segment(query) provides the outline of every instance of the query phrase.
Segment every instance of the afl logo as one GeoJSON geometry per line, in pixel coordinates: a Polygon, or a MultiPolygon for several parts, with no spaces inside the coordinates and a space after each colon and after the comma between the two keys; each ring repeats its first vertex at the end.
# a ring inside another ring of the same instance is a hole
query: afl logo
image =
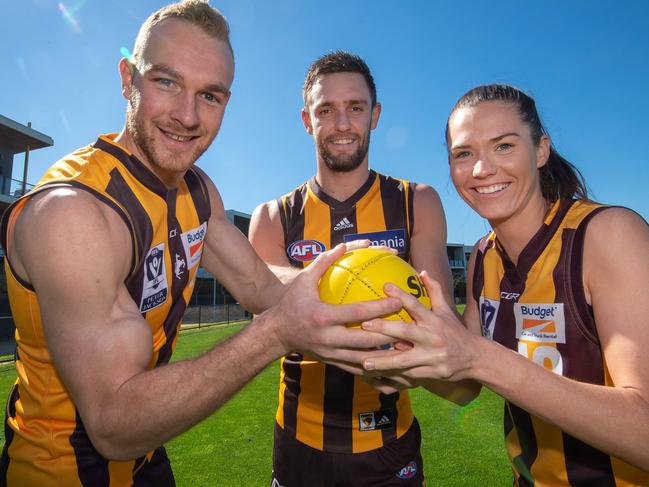
{"type": "Polygon", "coordinates": [[[417,473],[417,464],[413,461],[411,461],[396,474],[397,478],[404,480],[407,479],[411,479],[415,477],[417,473]]]}
{"type": "Polygon", "coordinates": [[[287,250],[288,255],[291,259],[302,262],[314,260],[318,255],[326,250],[324,244],[316,240],[300,240],[292,243],[287,250]]]}

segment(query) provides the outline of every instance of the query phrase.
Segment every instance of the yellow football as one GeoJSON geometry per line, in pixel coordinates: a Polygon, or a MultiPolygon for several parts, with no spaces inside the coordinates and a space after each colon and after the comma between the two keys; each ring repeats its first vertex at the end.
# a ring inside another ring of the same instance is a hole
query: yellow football
{"type": "MultiPolygon", "coordinates": [[[[430,299],[423,282],[414,268],[395,254],[385,250],[374,248],[363,248],[347,252],[330,267],[321,278],[319,284],[320,297],[322,301],[333,304],[344,304],[379,299],[387,296],[382,289],[385,283],[392,283],[414,296],[427,308],[431,307],[430,299]]],[[[414,321],[405,309],[401,308],[398,312],[383,318],[408,322],[414,321]]],[[[358,326],[358,323],[354,323],[350,326],[358,326]]]]}

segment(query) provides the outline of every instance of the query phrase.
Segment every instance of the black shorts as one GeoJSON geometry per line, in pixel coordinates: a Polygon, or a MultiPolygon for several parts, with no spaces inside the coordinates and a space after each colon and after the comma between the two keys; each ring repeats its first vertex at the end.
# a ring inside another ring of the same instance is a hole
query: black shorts
{"type": "Polygon", "coordinates": [[[282,428],[275,424],[273,456],[273,474],[270,487],[420,487],[424,485],[423,464],[420,450],[421,436],[419,424],[415,419],[407,432],[400,438],[378,449],[356,454],[344,453],[326,452],[312,448],[287,435],[282,428]]]}

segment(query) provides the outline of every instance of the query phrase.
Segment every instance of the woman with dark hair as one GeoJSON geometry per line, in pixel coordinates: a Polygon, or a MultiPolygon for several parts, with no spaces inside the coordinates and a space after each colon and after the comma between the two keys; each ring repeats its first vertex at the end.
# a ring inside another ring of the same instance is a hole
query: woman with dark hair
{"type": "Polygon", "coordinates": [[[505,398],[504,433],[516,485],[649,485],[649,301],[644,294],[649,290],[649,228],[643,219],[630,210],[590,202],[584,182],[577,170],[554,150],[531,97],[508,85],[479,86],[466,94],[455,104],[447,123],[446,136],[452,181],[461,197],[492,226],[493,231],[477,243],[471,256],[467,284],[468,299],[463,327],[443,299],[439,286],[423,273],[433,303],[432,310],[425,309],[412,297],[389,285],[385,292],[400,298],[418,325],[380,320],[362,324],[365,329],[383,333],[413,344],[390,351],[374,352],[365,358],[363,365],[372,374],[387,378],[394,387],[413,386],[427,379],[476,380],[505,398]]]}

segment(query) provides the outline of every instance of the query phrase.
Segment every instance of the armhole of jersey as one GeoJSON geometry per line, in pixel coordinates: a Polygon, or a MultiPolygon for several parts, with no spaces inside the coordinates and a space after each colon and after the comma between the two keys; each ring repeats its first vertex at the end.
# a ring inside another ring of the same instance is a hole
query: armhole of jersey
{"type": "Polygon", "coordinates": [[[488,250],[488,246],[481,250],[481,246],[489,236],[484,237],[476,243],[477,250],[475,253],[475,261],[473,267],[472,290],[472,296],[479,308],[480,298],[480,291],[482,290],[484,283],[484,270],[483,263],[485,254],[488,250]]]}
{"type": "Polygon", "coordinates": [[[583,281],[583,253],[585,238],[587,227],[592,218],[599,213],[611,207],[612,206],[604,206],[593,209],[579,224],[574,233],[573,240],[570,251],[570,255],[574,257],[570,261],[570,304],[577,327],[585,338],[598,345],[600,344],[599,338],[594,318],[594,314],[592,306],[587,303],[583,281]],[[585,316],[578,311],[587,309],[587,313],[585,316]]]}
{"type": "Polygon", "coordinates": [[[405,186],[406,192],[406,222],[408,239],[409,241],[414,229],[414,192],[416,188],[417,184],[413,182],[406,182],[405,186]]]}
{"type": "Polygon", "coordinates": [[[5,212],[2,217],[1,230],[2,246],[4,250],[5,258],[8,267],[13,277],[17,281],[25,288],[34,292],[33,286],[28,282],[22,279],[16,272],[11,263],[9,256],[10,251],[11,251],[9,243],[13,241],[13,233],[15,221],[29,199],[29,195],[20,199],[12,204],[5,212]]]}
{"type": "Polygon", "coordinates": [[[281,197],[275,200],[278,206],[278,210],[282,227],[283,237],[284,244],[283,245],[286,253],[287,238],[288,230],[286,211],[285,204],[285,197],[281,197]]]}
{"type": "Polygon", "coordinates": [[[71,181],[47,183],[35,189],[11,205],[3,214],[1,226],[2,242],[8,264],[14,278],[24,287],[30,290],[34,290],[32,285],[18,276],[12,266],[8,255],[10,250],[9,243],[12,239],[13,231],[13,227],[18,216],[30,198],[42,192],[58,188],[73,188],[83,190],[87,192],[116,212],[124,222],[127,227],[131,237],[131,264],[130,269],[125,281],[131,276],[135,269],[139,260],[136,256],[136,246],[134,226],[125,210],[114,200],[90,187],[73,180],[71,181]]]}

